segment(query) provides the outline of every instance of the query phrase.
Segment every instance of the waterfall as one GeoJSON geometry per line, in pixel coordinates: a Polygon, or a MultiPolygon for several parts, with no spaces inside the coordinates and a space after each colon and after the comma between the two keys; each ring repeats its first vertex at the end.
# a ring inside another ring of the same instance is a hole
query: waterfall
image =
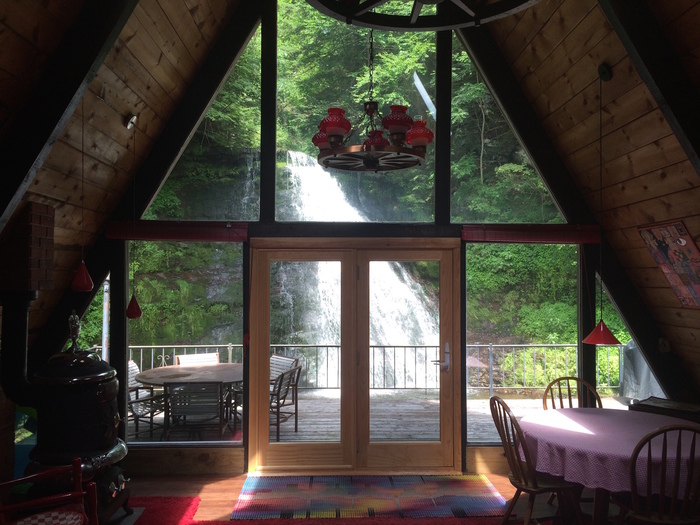
{"type": "MultiPolygon", "coordinates": [[[[371,291],[370,305],[371,309],[370,344],[374,346],[428,345],[435,346],[439,345],[438,312],[436,307],[431,308],[422,287],[401,264],[374,260],[370,265],[371,291]]],[[[304,153],[288,152],[288,201],[294,208],[295,217],[287,220],[337,222],[366,222],[361,213],[349,204],[336,180],[313,159],[304,153]]],[[[317,267],[316,284],[318,296],[318,310],[311,315],[312,325],[306,331],[310,344],[339,344],[340,280],[339,265],[335,262],[318,262],[317,267]]]]}
{"type": "Polygon", "coordinates": [[[299,152],[287,152],[287,159],[289,174],[288,188],[291,194],[290,200],[296,212],[295,216],[284,220],[312,221],[321,222],[366,222],[365,218],[354,208],[349,204],[336,180],[327,172],[309,155],[299,152]]]}

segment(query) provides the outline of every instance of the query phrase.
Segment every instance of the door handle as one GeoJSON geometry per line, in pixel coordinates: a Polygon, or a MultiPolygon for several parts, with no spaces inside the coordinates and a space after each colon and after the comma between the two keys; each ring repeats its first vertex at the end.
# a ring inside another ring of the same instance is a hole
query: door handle
{"type": "Polygon", "coordinates": [[[444,357],[444,361],[436,360],[431,361],[436,365],[439,365],[442,372],[448,372],[450,368],[450,356],[449,343],[445,343],[444,357]]]}

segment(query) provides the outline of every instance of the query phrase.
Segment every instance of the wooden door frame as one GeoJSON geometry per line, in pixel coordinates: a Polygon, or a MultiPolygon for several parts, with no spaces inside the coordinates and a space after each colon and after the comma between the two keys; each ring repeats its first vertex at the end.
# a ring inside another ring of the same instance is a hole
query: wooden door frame
{"type": "MultiPolygon", "coordinates": [[[[440,372],[441,381],[440,396],[440,440],[433,442],[406,441],[400,442],[369,442],[369,423],[368,400],[359,408],[357,417],[360,434],[357,466],[361,468],[397,469],[396,460],[400,461],[402,469],[411,469],[424,467],[456,469],[461,467],[461,456],[456,449],[461,451],[460,432],[461,412],[455,409],[459,404],[460,368],[461,359],[452,356],[459,353],[459,328],[459,242],[447,248],[424,248],[417,243],[409,248],[393,247],[362,250],[369,256],[358,256],[362,261],[358,265],[360,277],[369,279],[369,267],[363,263],[378,261],[440,261],[439,284],[440,288],[439,325],[439,346],[440,360],[444,360],[445,343],[450,345],[450,372],[440,372]]],[[[369,289],[361,288],[358,292],[358,360],[362,367],[367,367],[369,334],[367,325],[359,320],[369,318],[369,297],[365,296],[369,289]]],[[[366,382],[358,389],[358,397],[362,391],[368,394],[367,374],[358,374],[359,382],[366,382]]]]}
{"type": "MultiPolygon", "coordinates": [[[[341,301],[345,307],[341,319],[341,325],[356,326],[357,299],[355,281],[355,250],[419,250],[451,250],[452,275],[451,298],[453,308],[441,309],[441,321],[449,324],[452,375],[452,430],[442,467],[431,467],[432,471],[461,472],[461,414],[459,399],[461,361],[459,347],[460,343],[459,294],[460,240],[450,238],[254,238],[250,242],[250,332],[248,406],[250,417],[248,427],[248,471],[277,472],[306,470],[321,471],[367,471],[376,468],[386,471],[382,466],[358,469],[356,444],[357,426],[357,408],[354,397],[341,394],[341,443],[314,443],[312,448],[301,443],[269,443],[269,425],[255,423],[269,420],[268,408],[269,390],[269,361],[265,359],[269,351],[269,279],[255,279],[260,272],[268,275],[271,255],[283,252],[296,260],[344,260],[353,271],[341,271],[341,288],[349,295],[343,295],[341,301]],[[326,252],[330,257],[318,259],[318,252],[326,252]]],[[[355,352],[341,352],[341,384],[348,387],[344,392],[353,391],[357,388],[355,352]]],[[[357,343],[355,330],[342,330],[341,345],[346,348],[355,348],[357,343]]],[[[415,471],[420,465],[407,465],[402,471],[415,471]]],[[[445,345],[441,334],[441,348],[445,345]]]]}

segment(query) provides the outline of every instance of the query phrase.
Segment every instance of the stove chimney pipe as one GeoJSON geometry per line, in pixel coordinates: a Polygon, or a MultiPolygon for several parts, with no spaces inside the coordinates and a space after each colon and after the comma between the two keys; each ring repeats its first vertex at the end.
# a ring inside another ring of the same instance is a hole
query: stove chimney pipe
{"type": "Polygon", "coordinates": [[[36,300],[38,296],[38,291],[19,291],[17,292],[1,292],[0,297],[0,303],[2,307],[2,342],[0,350],[0,384],[7,398],[21,406],[34,406],[35,402],[33,391],[27,377],[29,310],[32,301],[36,300]]]}

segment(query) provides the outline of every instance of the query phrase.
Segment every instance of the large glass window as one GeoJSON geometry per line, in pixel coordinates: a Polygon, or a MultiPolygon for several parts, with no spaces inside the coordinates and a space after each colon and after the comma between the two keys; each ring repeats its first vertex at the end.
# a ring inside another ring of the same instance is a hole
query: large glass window
{"type": "MultiPolygon", "coordinates": [[[[560,376],[580,376],[577,343],[577,245],[516,244],[468,244],[466,249],[467,339],[466,381],[467,387],[467,439],[471,442],[499,442],[489,409],[489,396],[497,395],[505,399],[519,417],[530,410],[542,410],[542,400],[545,388],[550,381],[560,376]]],[[[626,401],[620,399],[620,389],[623,370],[623,346],[596,347],[596,385],[605,407],[627,409],[626,401]]],[[[631,340],[620,319],[612,314],[613,308],[607,305],[605,321],[624,344],[631,340]]]]}
{"type": "Polygon", "coordinates": [[[168,178],[151,205],[144,218],[163,220],[258,221],[260,214],[260,92],[260,37],[259,30],[249,43],[235,65],[168,178]]]}
{"type": "Polygon", "coordinates": [[[161,441],[164,437],[164,410],[155,410],[153,421],[148,417],[139,418],[138,425],[133,417],[152,408],[136,401],[136,395],[162,395],[167,382],[188,382],[192,377],[180,357],[187,356],[195,365],[211,363],[240,363],[240,367],[229,367],[223,371],[233,375],[210,379],[224,382],[222,413],[224,425],[219,427],[218,413],[195,426],[188,423],[187,416],[171,417],[168,441],[221,441],[242,445],[242,417],[243,309],[242,244],[170,242],[131,242],[131,285],[142,310],[142,317],[129,320],[129,385],[154,389],[130,392],[131,407],[128,411],[127,436],[128,442],[161,441]],[[141,380],[133,374],[158,369],[158,377],[141,380]],[[169,367],[170,372],[163,372],[162,367],[169,367]]]}
{"type": "Polygon", "coordinates": [[[451,221],[455,223],[559,223],[563,221],[549,193],[489,91],[478,75],[473,63],[460,43],[454,37],[452,63],[452,121],[451,144],[451,221]]]}
{"type": "MultiPolygon", "coordinates": [[[[278,19],[278,129],[277,142],[278,158],[276,219],[280,221],[371,222],[432,222],[434,217],[433,148],[428,146],[425,166],[390,172],[351,172],[322,169],[315,160],[319,151],[311,142],[320,122],[328,113],[328,108],[336,104],[345,109],[345,117],[354,125],[364,116],[363,103],[371,97],[378,102],[381,115],[388,115],[392,104],[405,104],[411,117],[424,116],[429,128],[435,128],[434,95],[435,33],[418,33],[373,31],[374,69],[371,76],[368,62],[370,30],[346,24],[322,15],[304,2],[280,0],[278,19]],[[372,95],[368,94],[371,81],[373,86],[372,95]]],[[[361,144],[368,136],[360,129],[347,144],[361,144]]],[[[383,129],[379,118],[377,129],[383,129]]]]}

